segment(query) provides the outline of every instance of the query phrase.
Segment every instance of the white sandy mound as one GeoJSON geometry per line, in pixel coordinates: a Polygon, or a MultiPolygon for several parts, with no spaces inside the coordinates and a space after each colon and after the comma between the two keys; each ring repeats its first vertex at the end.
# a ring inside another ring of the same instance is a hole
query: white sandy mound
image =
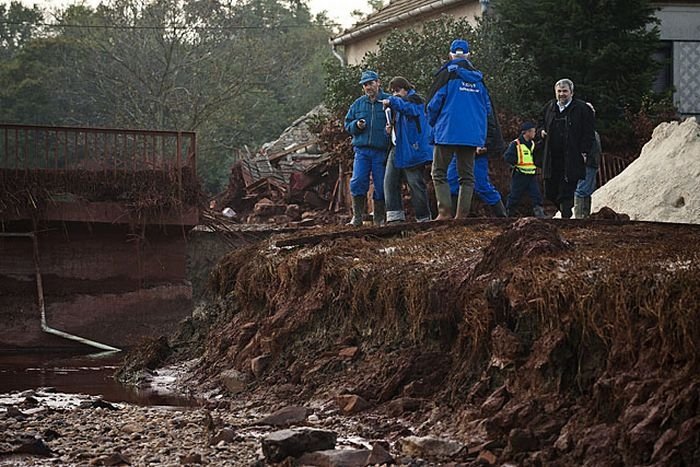
{"type": "Polygon", "coordinates": [[[639,158],[632,162],[624,171],[592,194],[592,213],[607,205],[616,212],[628,214],[634,220],[700,224],[700,126],[694,116],[682,122],[662,123],[655,128],[651,139],[643,148],[639,158]]]}

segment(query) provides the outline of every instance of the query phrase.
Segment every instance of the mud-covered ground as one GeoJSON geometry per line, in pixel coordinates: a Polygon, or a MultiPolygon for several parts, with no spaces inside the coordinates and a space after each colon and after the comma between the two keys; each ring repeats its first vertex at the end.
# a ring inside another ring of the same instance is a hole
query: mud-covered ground
{"type": "MultiPolygon", "coordinates": [[[[209,301],[171,337],[155,341],[129,356],[120,377],[132,382],[167,365],[189,363],[176,382],[181,391],[204,398],[203,406],[172,417],[188,423],[169,423],[146,409],[137,409],[137,425],[160,419],[162,429],[141,429],[138,434],[104,450],[93,440],[79,457],[66,447],[72,443],[64,436],[62,454],[34,462],[105,465],[109,453],[121,452],[134,465],[157,461],[165,465],[202,462],[211,465],[283,464],[288,465],[363,465],[392,462],[404,465],[700,465],[700,382],[698,360],[700,309],[700,228],[695,226],[600,220],[583,221],[470,219],[460,222],[413,224],[356,230],[340,227],[284,233],[230,252],[211,273],[209,301]],[[310,442],[320,429],[331,433],[335,442],[310,442]],[[304,438],[294,450],[279,440],[288,436],[304,438]],[[297,431],[275,433],[289,426],[297,431]]],[[[97,432],[122,434],[118,423],[94,412],[118,413],[87,407],[73,420],[88,418],[97,432]]],[[[3,426],[16,439],[30,432],[41,438],[49,423],[30,424],[31,417],[3,426]]],[[[44,440],[48,448],[57,449],[57,441],[44,440]]],[[[6,443],[6,454],[20,444],[6,443]]]]}

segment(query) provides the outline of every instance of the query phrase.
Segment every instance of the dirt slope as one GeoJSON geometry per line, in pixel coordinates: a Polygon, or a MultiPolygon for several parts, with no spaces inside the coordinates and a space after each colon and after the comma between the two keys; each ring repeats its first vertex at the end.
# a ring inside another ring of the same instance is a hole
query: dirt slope
{"type": "MultiPolygon", "coordinates": [[[[215,296],[205,313],[187,324],[178,339],[179,358],[201,356],[201,363],[190,380],[205,390],[222,386],[220,373],[234,368],[249,376],[248,391],[278,396],[291,405],[348,394],[358,395],[370,403],[361,416],[387,421],[399,416],[413,421],[417,433],[459,440],[471,448],[454,456],[454,462],[477,465],[476,456],[486,448],[501,462],[527,465],[700,465],[700,382],[698,360],[700,309],[700,228],[688,225],[522,219],[515,222],[474,219],[439,225],[408,224],[398,228],[343,230],[288,234],[228,254],[215,270],[210,281],[215,296]]],[[[389,437],[378,422],[375,429],[364,436],[389,437]]]]}

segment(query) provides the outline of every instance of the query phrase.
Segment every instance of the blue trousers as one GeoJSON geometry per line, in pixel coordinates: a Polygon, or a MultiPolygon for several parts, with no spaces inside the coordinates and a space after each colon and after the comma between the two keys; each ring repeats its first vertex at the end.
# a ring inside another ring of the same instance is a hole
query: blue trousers
{"type": "Polygon", "coordinates": [[[352,197],[361,196],[366,196],[369,189],[371,172],[374,189],[373,200],[384,200],[384,183],[386,156],[386,150],[381,149],[354,147],[354,156],[353,171],[350,183],[350,189],[352,197]]]}
{"type": "Polygon", "coordinates": [[[597,174],[598,168],[586,166],[586,174],[585,178],[578,181],[577,186],[575,192],[575,197],[583,198],[590,197],[595,190],[597,185],[597,174]]]}
{"type": "MultiPolygon", "coordinates": [[[[474,160],[474,193],[485,203],[491,207],[501,201],[501,195],[490,180],[488,172],[488,155],[477,155],[474,160]]],[[[447,170],[447,177],[451,193],[454,197],[458,194],[459,188],[458,176],[456,166],[456,158],[453,158],[447,170]]]]}
{"type": "Polygon", "coordinates": [[[392,148],[389,154],[386,167],[384,182],[384,194],[386,201],[387,222],[398,221],[405,220],[405,216],[401,190],[402,178],[405,177],[411,193],[411,202],[415,213],[416,221],[421,222],[430,220],[431,216],[428,198],[427,188],[424,177],[424,166],[422,165],[402,169],[395,167],[395,148],[392,148]]]}
{"type": "Polygon", "coordinates": [[[506,208],[509,213],[516,207],[524,193],[527,192],[534,206],[543,206],[543,200],[540,192],[536,175],[532,175],[524,174],[514,169],[512,177],[510,193],[508,195],[506,208]]]}

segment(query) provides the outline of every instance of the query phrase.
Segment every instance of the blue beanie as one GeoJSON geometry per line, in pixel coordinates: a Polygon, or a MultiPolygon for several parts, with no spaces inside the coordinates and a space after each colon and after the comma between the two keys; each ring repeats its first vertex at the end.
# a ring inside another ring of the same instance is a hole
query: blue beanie
{"type": "Polygon", "coordinates": [[[469,53],[469,45],[467,41],[463,39],[455,39],[452,43],[450,47],[450,52],[453,53],[457,53],[458,50],[460,50],[465,54],[469,53]]]}

